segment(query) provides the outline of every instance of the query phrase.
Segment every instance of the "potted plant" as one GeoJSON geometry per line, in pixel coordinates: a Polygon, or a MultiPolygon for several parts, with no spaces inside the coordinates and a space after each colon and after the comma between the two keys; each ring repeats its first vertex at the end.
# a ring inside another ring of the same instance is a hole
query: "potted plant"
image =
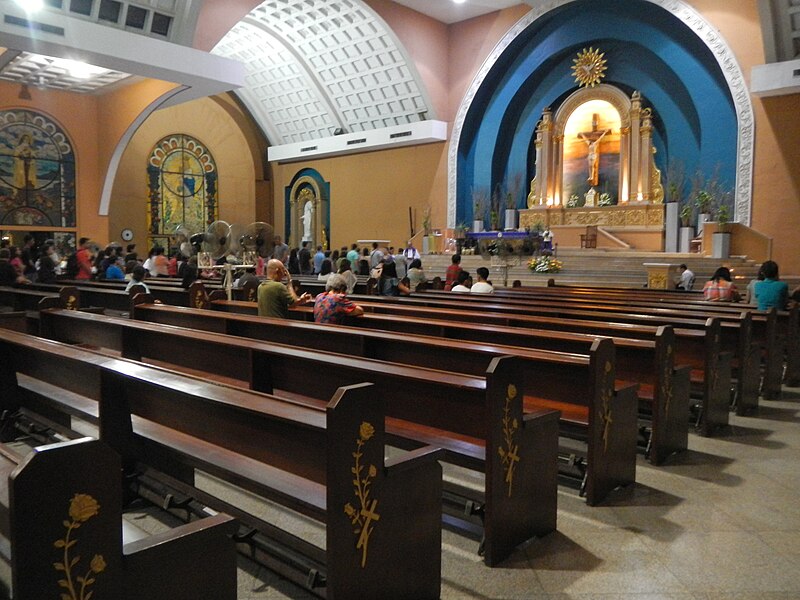
{"type": "Polygon", "coordinates": [[[726,259],[730,257],[730,245],[731,241],[730,224],[730,213],[727,204],[721,204],[718,208],[716,217],[718,225],[717,230],[713,235],[712,258],[726,259]]]}
{"type": "Polygon", "coordinates": [[[679,244],[678,251],[682,253],[686,253],[690,252],[691,241],[694,235],[693,229],[690,225],[693,211],[690,204],[686,203],[681,209],[679,214],[681,222],[681,226],[679,234],[679,244]]]}
{"type": "Polygon", "coordinates": [[[697,234],[698,236],[702,236],[703,230],[703,224],[709,220],[712,205],[714,199],[711,193],[704,189],[700,189],[697,193],[695,200],[695,205],[698,211],[697,234]]]}
{"type": "Polygon", "coordinates": [[[472,232],[479,233],[484,230],[484,214],[486,209],[487,197],[487,192],[483,189],[473,189],[472,191],[473,211],[473,223],[472,232]]]}

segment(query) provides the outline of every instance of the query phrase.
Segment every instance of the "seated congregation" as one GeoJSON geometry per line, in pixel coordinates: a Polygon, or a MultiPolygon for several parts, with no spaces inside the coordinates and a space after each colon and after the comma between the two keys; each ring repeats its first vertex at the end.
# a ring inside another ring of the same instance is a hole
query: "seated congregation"
{"type": "Polygon", "coordinates": [[[115,597],[198,598],[198,589],[213,590],[213,598],[236,598],[236,549],[313,594],[329,597],[438,598],[443,587],[442,528],[463,537],[487,567],[503,567],[525,545],[557,535],[559,507],[566,493],[600,509],[635,496],[639,454],[658,470],[680,464],[696,436],[727,438],[732,418],[758,416],[765,399],[781,399],[783,385],[800,383],[800,320],[770,264],[765,263],[753,297],[770,308],[720,301],[726,274],[717,272],[710,282],[720,293],[713,300],[673,290],[514,286],[479,293],[475,286],[490,286],[488,269],[479,267],[471,295],[458,292],[470,282],[456,255],[439,286],[409,288],[411,270],[421,270],[418,257],[400,280],[394,255],[376,248],[375,278],[348,280],[352,264],[334,273],[322,258],[319,278],[293,274],[280,258],[267,258],[260,274],[229,296],[223,282],[200,279],[185,290],[176,277],[142,277],[138,264],[131,286],[107,280],[60,280],[64,284],[31,283],[0,288],[5,333],[1,342],[3,406],[3,555],[12,567],[7,585],[17,598],[38,598],[52,585],[111,590],[115,597]],[[318,523],[325,533],[317,542],[236,502],[236,490],[246,491],[262,502],[318,523]],[[154,535],[137,534],[123,514],[144,501],[187,523],[154,535]],[[26,535],[32,523],[24,493],[45,499],[36,515],[57,515],[34,525],[41,535],[26,535]],[[72,564],[70,531],[57,531],[67,514],[76,525],[83,562],[72,564]],[[41,575],[30,592],[20,564],[33,565],[41,575]],[[224,484],[220,493],[200,485],[206,475],[224,484]],[[77,429],[89,428],[96,440],[86,439],[77,429]],[[52,549],[52,541],[66,533],[65,543],[52,549]],[[399,293],[378,294],[395,285],[399,293]]]}

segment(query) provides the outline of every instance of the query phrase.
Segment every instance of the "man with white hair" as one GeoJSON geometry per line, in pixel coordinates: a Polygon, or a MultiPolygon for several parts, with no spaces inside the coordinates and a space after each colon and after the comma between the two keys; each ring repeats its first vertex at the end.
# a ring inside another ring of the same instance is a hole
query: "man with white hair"
{"type": "Polygon", "coordinates": [[[307,303],[312,300],[309,293],[305,293],[298,297],[291,284],[291,277],[286,266],[279,259],[270,259],[267,264],[267,279],[259,285],[257,294],[258,302],[258,316],[281,318],[288,318],[288,311],[291,307],[307,303]],[[285,276],[288,281],[288,286],[281,283],[285,276]]]}

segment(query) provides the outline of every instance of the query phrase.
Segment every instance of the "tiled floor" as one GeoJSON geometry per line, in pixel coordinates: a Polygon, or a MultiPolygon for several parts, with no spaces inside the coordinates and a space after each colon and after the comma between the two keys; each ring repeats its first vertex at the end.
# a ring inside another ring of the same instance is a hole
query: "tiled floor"
{"type": "MultiPolygon", "coordinates": [[[[739,418],[731,415],[732,430],[723,437],[708,439],[690,435],[690,451],[658,469],[639,459],[635,488],[618,492],[601,507],[588,508],[572,489],[560,487],[558,532],[524,546],[499,568],[487,569],[476,554],[476,541],[449,531],[443,533],[442,598],[514,598],[536,600],[779,600],[800,599],[800,389],[785,388],[782,402],[763,402],[759,417],[739,418]]],[[[309,593],[240,558],[239,599],[257,600],[280,598],[314,598],[309,593]]]]}

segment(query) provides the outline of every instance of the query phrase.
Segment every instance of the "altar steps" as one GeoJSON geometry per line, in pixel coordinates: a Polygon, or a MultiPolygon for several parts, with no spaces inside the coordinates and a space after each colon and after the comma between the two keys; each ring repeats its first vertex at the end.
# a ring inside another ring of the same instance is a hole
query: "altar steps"
{"type": "MultiPolygon", "coordinates": [[[[557,258],[563,262],[562,272],[555,274],[534,274],[523,264],[510,267],[508,271],[508,286],[515,280],[519,280],[526,286],[544,286],[549,278],[554,278],[558,284],[569,285],[640,288],[646,284],[647,279],[646,268],[642,265],[647,262],[684,263],[694,272],[699,285],[710,277],[719,266],[728,266],[732,271],[739,287],[743,287],[756,275],[759,264],[744,257],[733,257],[724,261],[694,254],[668,254],[660,252],[628,251],[597,249],[559,248],[557,258]]],[[[480,256],[463,255],[461,266],[474,275],[476,269],[482,265],[490,268],[490,277],[496,286],[503,286],[503,269],[490,266],[490,261],[480,256]]],[[[424,255],[423,265],[428,277],[443,276],[451,262],[451,255],[424,255]]]]}

